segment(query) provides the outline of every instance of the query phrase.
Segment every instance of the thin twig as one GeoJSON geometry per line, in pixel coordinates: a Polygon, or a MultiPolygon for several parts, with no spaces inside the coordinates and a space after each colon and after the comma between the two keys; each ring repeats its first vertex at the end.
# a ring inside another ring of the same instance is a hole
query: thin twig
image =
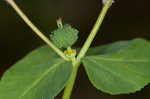
{"type": "Polygon", "coordinates": [[[5,0],[13,7],[11,8],[15,8],[14,9],[17,13],[25,22],[40,38],[44,41],[46,42],[44,43],[47,43],[57,54],[63,58],[63,59],[68,60],[68,59],[61,50],[56,47],[42,32],[32,23],[29,19],[22,11],[14,1],[15,0],[5,0]]]}

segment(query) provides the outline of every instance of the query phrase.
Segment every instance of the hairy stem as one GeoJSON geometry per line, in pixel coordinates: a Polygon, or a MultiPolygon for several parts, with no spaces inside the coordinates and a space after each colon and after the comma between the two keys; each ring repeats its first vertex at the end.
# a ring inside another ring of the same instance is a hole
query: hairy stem
{"type": "Polygon", "coordinates": [[[83,58],[91,44],[98,31],[98,30],[100,27],[109,8],[112,3],[112,0],[107,0],[107,2],[105,3],[103,8],[100,14],[99,15],[97,20],[94,26],[89,35],[89,36],[83,46],[80,52],[79,53],[79,54],[76,59],[76,60],[73,61],[73,70],[69,80],[68,81],[68,82],[65,88],[64,93],[62,97],[62,99],[70,99],[70,98],[72,91],[75,81],[78,69],[81,63],[81,58],[83,58]]]}
{"type": "Polygon", "coordinates": [[[56,47],[42,32],[32,23],[29,19],[22,11],[14,1],[15,0],[5,0],[13,7],[11,8],[15,8],[14,9],[17,13],[25,22],[40,38],[44,41],[46,42],[44,43],[47,43],[57,54],[63,58],[63,59],[68,60],[68,59],[61,50],[56,47]]]}

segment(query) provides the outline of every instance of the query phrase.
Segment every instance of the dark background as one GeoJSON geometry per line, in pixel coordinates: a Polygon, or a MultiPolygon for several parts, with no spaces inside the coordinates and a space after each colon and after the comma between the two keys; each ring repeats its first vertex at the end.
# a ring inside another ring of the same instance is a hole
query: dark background
{"type": "MultiPolygon", "coordinates": [[[[16,0],[17,3],[23,10],[32,21],[37,25],[39,29],[47,35],[57,26],[55,21],[60,15],[63,19],[63,22],[72,24],[75,27],[80,31],[79,38],[78,42],[74,45],[78,47],[81,46],[88,35],[102,7],[101,0],[16,0]]],[[[110,9],[104,21],[100,30],[91,46],[95,46],[113,42],[121,40],[127,40],[139,37],[144,39],[150,40],[150,5],[149,7],[150,1],[148,0],[117,0],[110,9]]],[[[10,6],[3,0],[1,0],[0,3],[0,74],[10,66],[29,52],[34,49],[45,43],[38,37],[33,32],[22,20],[10,6]]],[[[136,94],[122,95],[115,95],[113,96],[99,91],[92,86],[89,81],[87,77],[83,68],[81,66],[76,82],[71,99],[135,99],[150,99],[150,85],[146,86],[143,90],[135,93],[136,94]]],[[[60,99],[61,94],[55,99],[60,99]]]]}

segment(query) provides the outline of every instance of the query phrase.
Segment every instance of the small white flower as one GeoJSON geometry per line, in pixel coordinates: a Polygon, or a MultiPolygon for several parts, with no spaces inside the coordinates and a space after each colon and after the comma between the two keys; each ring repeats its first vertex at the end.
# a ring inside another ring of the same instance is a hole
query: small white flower
{"type": "MultiPolygon", "coordinates": [[[[107,0],[102,0],[103,6],[105,4],[107,0]]],[[[114,3],[114,0],[111,2],[114,3]]]]}

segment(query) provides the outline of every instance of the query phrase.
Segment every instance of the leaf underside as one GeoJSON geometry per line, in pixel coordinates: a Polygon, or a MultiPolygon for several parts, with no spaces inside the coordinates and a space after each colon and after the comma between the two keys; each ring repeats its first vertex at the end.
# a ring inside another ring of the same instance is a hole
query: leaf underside
{"type": "Polygon", "coordinates": [[[5,72],[3,76],[0,81],[0,99],[53,99],[64,87],[66,83],[69,78],[70,74],[72,70],[72,66],[71,62],[67,62],[60,58],[47,46],[43,46],[35,50],[26,56],[18,62],[5,72]]]}
{"type": "Polygon", "coordinates": [[[102,47],[91,48],[87,54],[87,55],[82,61],[84,65],[84,67],[91,82],[96,88],[104,92],[111,94],[123,94],[136,92],[142,88],[150,82],[150,42],[147,41],[142,39],[133,39],[135,40],[126,41],[122,41],[107,45],[101,46],[102,47]]]}

